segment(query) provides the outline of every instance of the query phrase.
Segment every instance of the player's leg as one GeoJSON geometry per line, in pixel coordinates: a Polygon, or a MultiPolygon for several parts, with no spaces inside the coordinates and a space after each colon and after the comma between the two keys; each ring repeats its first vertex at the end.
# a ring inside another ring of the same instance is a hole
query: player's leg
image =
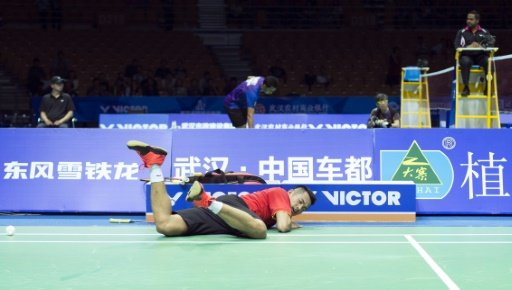
{"type": "Polygon", "coordinates": [[[227,224],[243,233],[248,237],[258,239],[262,239],[266,238],[267,230],[266,226],[262,220],[254,218],[246,212],[236,208],[224,203],[218,214],[218,216],[224,220],[227,224]]]}
{"type": "Polygon", "coordinates": [[[172,204],[166,190],[163,175],[161,168],[167,154],[166,150],[161,148],[150,146],[142,142],[132,140],[127,143],[128,148],[136,151],[142,159],[146,168],[150,168],[151,194],[151,204],[155,221],[156,228],[158,232],[167,236],[177,236],[185,234],[187,231],[187,226],[181,216],[177,215],[172,215],[172,204]]]}
{"type": "Polygon", "coordinates": [[[186,197],[187,201],[193,201],[197,207],[207,208],[218,216],[231,227],[241,232],[250,238],[262,239],[266,238],[267,229],[265,224],[259,219],[255,218],[248,213],[232,206],[228,204],[217,201],[207,194],[200,183],[196,181],[192,186],[186,197]]]}
{"type": "Polygon", "coordinates": [[[160,182],[151,182],[151,206],[153,211],[153,215],[155,222],[157,232],[167,236],[177,236],[184,235],[187,231],[187,226],[182,217],[178,215],[172,214],[172,204],[165,187],[164,181],[160,182]]]}

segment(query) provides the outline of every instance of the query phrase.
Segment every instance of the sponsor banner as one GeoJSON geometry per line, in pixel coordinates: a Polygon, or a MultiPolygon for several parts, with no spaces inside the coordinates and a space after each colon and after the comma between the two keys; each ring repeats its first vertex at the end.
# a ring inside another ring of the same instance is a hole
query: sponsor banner
{"type": "Polygon", "coordinates": [[[0,158],[0,211],[97,212],[144,212],[144,185],[137,179],[148,176],[148,172],[139,172],[140,159],[135,153],[126,149],[126,142],[131,139],[138,139],[169,149],[169,154],[163,168],[166,176],[183,176],[217,169],[248,172],[262,176],[268,183],[283,185],[290,184],[337,183],[342,182],[357,183],[377,180],[388,181],[412,181],[416,183],[418,214],[512,214],[512,173],[511,168],[512,153],[506,145],[512,144],[510,129],[443,129],[318,130],[111,130],[89,129],[0,129],[0,138],[10,141],[3,143],[0,158]]]}
{"type": "MultiPolygon", "coordinates": [[[[100,114],[100,120],[99,127],[103,129],[209,129],[234,129],[227,115],[223,114],[100,114]]],[[[366,129],[368,114],[356,114],[348,115],[326,114],[255,114],[255,129],[366,129]]]]}
{"type": "MultiPolygon", "coordinates": [[[[131,139],[147,140],[166,148],[171,148],[171,131],[133,130],[66,129],[65,129],[0,129],[0,139],[9,141],[2,144],[0,182],[0,211],[59,212],[144,212],[144,194],[143,183],[139,181],[139,177],[148,177],[139,175],[140,158],[133,152],[126,148],[126,142],[131,139]]],[[[164,164],[164,171],[169,172],[170,164],[164,164]]]]}
{"type": "MultiPolygon", "coordinates": [[[[184,97],[94,97],[73,97],[76,108],[75,116],[79,122],[98,122],[100,114],[121,114],[144,113],[158,114],[173,113],[224,113],[223,96],[199,97],[188,96],[184,97]]],[[[261,97],[255,109],[257,114],[263,114],[267,113],[274,114],[368,114],[375,105],[375,98],[361,96],[353,97],[326,97],[316,96],[314,97],[261,97]]],[[[390,97],[390,105],[397,108],[400,99],[396,97],[390,97]]],[[[33,108],[40,108],[41,97],[35,97],[33,101],[33,108]]]]}
{"type": "Polygon", "coordinates": [[[248,172],[259,175],[269,183],[301,183],[375,180],[372,167],[373,149],[373,130],[358,130],[356,134],[351,130],[225,130],[221,133],[216,130],[176,130],[173,134],[172,161],[172,174],[179,177],[212,170],[219,168],[223,170],[248,172]]]}
{"type": "Polygon", "coordinates": [[[441,129],[431,130],[409,129],[407,130],[375,130],[375,163],[376,179],[391,181],[413,181],[417,184],[418,213],[453,214],[512,214],[512,152],[506,144],[512,144],[512,135],[509,130],[491,129],[441,129]]]}
{"type": "Polygon", "coordinates": [[[170,129],[170,118],[171,114],[100,114],[99,121],[99,128],[104,129],[170,129]]]}
{"type": "MultiPolygon", "coordinates": [[[[333,184],[311,184],[307,185],[316,195],[317,201],[314,205],[300,216],[300,220],[315,221],[323,220],[338,221],[354,220],[369,221],[414,221],[416,208],[415,191],[415,186],[413,182],[370,182],[337,182],[333,184]]],[[[221,184],[204,184],[205,190],[214,197],[225,195],[242,195],[272,187],[277,185],[243,185],[221,184]]],[[[173,201],[173,212],[192,207],[191,203],[184,201],[190,185],[167,184],[166,188],[170,197],[173,201]]],[[[152,212],[150,202],[150,184],[146,184],[146,213],[149,217],[152,212]]],[[[288,184],[279,186],[288,191],[297,185],[288,184]]]]}

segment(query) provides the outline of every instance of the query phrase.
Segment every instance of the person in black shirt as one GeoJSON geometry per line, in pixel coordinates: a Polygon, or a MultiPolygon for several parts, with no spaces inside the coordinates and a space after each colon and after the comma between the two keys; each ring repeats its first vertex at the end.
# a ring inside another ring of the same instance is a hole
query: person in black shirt
{"type": "Polygon", "coordinates": [[[398,112],[388,106],[388,95],[380,93],[376,97],[377,103],[377,107],[372,110],[367,125],[368,128],[400,128],[400,116],[398,112]]]}
{"type": "Polygon", "coordinates": [[[51,80],[51,93],[43,96],[40,109],[40,115],[41,121],[38,125],[39,128],[52,127],[65,128],[69,127],[68,123],[73,116],[73,112],[75,108],[74,104],[69,94],[63,93],[63,89],[65,80],[58,76],[54,76],[51,80]]]}
{"type": "MultiPolygon", "coordinates": [[[[477,11],[473,10],[468,13],[466,22],[467,26],[463,29],[458,31],[454,41],[454,45],[455,49],[460,48],[480,48],[493,47],[495,43],[495,38],[486,30],[479,25],[480,16],[477,11]]],[[[462,80],[464,87],[461,93],[462,96],[468,96],[470,92],[468,84],[469,82],[470,70],[473,65],[478,65],[482,67],[487,75],[488,63],[488,56],[486,52],[480,51],[468,51],[462,53],[459,60],[462,80]]]]}

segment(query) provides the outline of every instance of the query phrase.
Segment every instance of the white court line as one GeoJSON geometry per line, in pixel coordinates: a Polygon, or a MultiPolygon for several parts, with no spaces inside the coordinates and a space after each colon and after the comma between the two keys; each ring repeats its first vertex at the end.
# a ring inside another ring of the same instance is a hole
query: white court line
{"type": "Polygon", "coordinates": [[[463,244],[512,244],[512,241],[422,241],[419,243],[424,244],[458,244],[456,245],[463,244]]]}
{"type": "MultiPolygon", "coordinates": [[[[452,234],[448,233],[411,233],[389,234],[360,234],[356,233],[336,234],[300,234],[280,233],[270,233],[266,236],[277,237],[403,237],[404,235],[419,236],[466,236],[512,236],[512,233],[456,233],[452,234]]],[[[16,236],[162,236],[161,234],[155,233],[17,233],[16,236]]]]}
{"type": "Polygon", "coordinates": [[[460,289],[455,283],[442,269],[433,259],[423,248],[412,236],[408,235],[403,235],[416,250],[432,269],[439,277],[450,290],[458,290],[460,289]]]}
{"type": "MultiPolygon", "coordinates": [[[[35,240],[31,241],[27,240],[16,240],[13,237],[9,240],[0,240],[0,243],[59,243],[82,244],[158,244],[156,243],[169,244],[410,244],[410,242],[404,241],[272,241],[264,240],[260,241],[247,239],[243,239],[236,241],[217,241],[209,240],[201,241],[193,240],[195,241],[187,240],[175,240],[171,238],[164,240],[140,241],[125,241],[127,240],[111,241],[106,240],[104,241],[95,241],[77,240],[73,241],[67,240],[35,240]]],[[[512,241],[463,241],[459,242],[453,241],[433,241],[431,242],[421,242],[421,244],[453,244],[457,245],[464,244],[512,244],[512,241]]]]}
{"type": "Polygon", "coordinates": [[[158,243],[167,244],[409,244],[405,241],[260,241],[245,239],[247,240],[233,241],[199,241],[177,240],[173,240],[171,239],[163,241],[78,241],[44,241],[46,240],[22,241],[13,240],[7,241],[0,241],[0,243],[59,243],[82,244],[103,244],[101,243],[110,244],[154,244],[158,243]]]}
{"type": "Polygon", "coordinates": [[[17,233],[14,235],[19,236],[163,236],[162,234],[154,233],[17,233]]]}
{"type": "Polygon", "coordinates": [[[512,233],[452,233],[421,233],[383,234],[366,234],[349,233],[345,234],[269,234],[266,236],[278,236],[278,237],[282,236],[303,237],[399,237],[397,236],[403,237],[404,235],[419,236],[512,236],[512,233]]]}

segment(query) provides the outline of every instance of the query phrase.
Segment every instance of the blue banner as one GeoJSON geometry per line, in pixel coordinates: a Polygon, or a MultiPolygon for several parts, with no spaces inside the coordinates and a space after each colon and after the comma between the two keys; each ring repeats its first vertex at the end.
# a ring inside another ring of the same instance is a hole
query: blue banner
{"type": "Polygon", "coordinates": [[[100,114],[99,121],[99,128],[104,129],[169,129],[171,121],[170,118],[171,114],[100,114]]]}
{"type": "MultiPolygon", "coordinates": [[[[188,97],[73,97],[76,109],[75,116],[79,122],[98,122],[100,114],[150,113],[154,114],[177,113],[224,113],[223,96],[201,97],[186,96],[188,97]]],[[[369,114],[371,109],[375,107],[375,97],[327,97],[315,96],[313,97],[261,97],[255,109],[257,114],[369,114]]],[[[40,105],[41,97],[35,97],[33,101],[33,107],[37,112],[40,105]]],[[[390,105],[398,109],[399,98],[390,97],[390,105]]]]}
{"type": "MultiPolygon", "coordinates": [[[[227,115],[223,114],[100,114],[100,120],[99,127],[103,129],[205,129],[234,129],[227,115]]],[[[366,129],[367,125],[368,114],[355,114],[349,115],[327,114],[255,114],[255,129],[366,129]]]]}
{"type": "MultiPolygon", "coordinates": [[[[302,215],[302,220],[308,220],[312,221],[325,220],[329,214],[329,220],[346,220],[346,215],[361,215],[360,220],[372,219],[376,221],[375,214],[389,215],[394,214],[399,216],[392,219],[396,221],[410,221],[415,219],[416,206],[415,191],[415,185],[411,182],[343,182],[334,184],[307,184],[317,198],[317,202],[302,215]]],[[[214,197],[225,195],[244,195],[272,187],[277,185],[244,185],[204,184],[205,190],[214,197]]],[[[191,203],[184,200],[190,185],[166,184],[167,191],[173,202],[173,212],[192,207],[191,203]]],[[[152,211],[150,201],[150,184],[146,184],[146,213],[151,215],[152,211]]],[[[278,185],[286,190],[293,189],[297,185],[278,185]]],[[[376,219],[388,220],[385,216],[376,219]]]]}
{"type": "MultiPolygon", "coordinates": [[[[36,212],[40,211],[49,212],[144,212],[144,201],[143,183],[139,181],[139,177],[148,177],[147,174],[139,176],[140,157],[126,148],[126,142],[131,139],[149,140],[163,147],[171,148],[172,135],[170,131],[125,130],[73,129],[0,129],[0,139],[9,141],[3,143],[0,158],[2,169],[0,188],[0,211],[36,212]]],[[[164,170],[170,172],[170,164],[165,164],[164,170]]]]}
{"type": "Polygon", "coordinates": [[[147,172],[139,173],[140,157],[125,148],[129,139],[139,139],[168,149],[170,153],[164,166],[165,175],[180,176],[217,169],[249,172],[261,176],[270,183],[279,185],[350,182],[355,183],[373,181],[412,181],[416,183],[418,214],[512,214],[512,172],[510,166],[512,151],[505,145],[512,144],[512,132],[506,129],[395,129],[354,130],[112,130],[88,129],[0,129],[0,139],[9,141],[3,143],[0,163],[2,167],[0,189],[0,211],[95,212],[145,212],[144,186],[138,179],[149,177],[147,172]]]}
{"type": "Polygon", "coordinates": [[[203,172],[216,169],[250,172],[261,176],[270,183],[306,183],[322,181],[328,182],[343,181],[365,181],[374,179],[374,174],[372,170],[373,142],[373,131],[369,130],[253,130],[225,130],[221,132],[216,130],[178,130],[173,132],[172,163],[173,176],[184,176],[199,172],[203,172]]]}
{"type": "Polygon", "coordinates": [[[425,214],[433,213],[438,214],[475,214],[512,213],[512,171],[510,163],[512,159],[512,151],[504,144],[512,144],[512,135],[509,130],[475,129],[446,129],[426,130],[414,129],[412,130],[375,130],[375,167],[376,179],[402,181],[407,180],[414,181],[417,185],[418,212],[425,214]]]}

